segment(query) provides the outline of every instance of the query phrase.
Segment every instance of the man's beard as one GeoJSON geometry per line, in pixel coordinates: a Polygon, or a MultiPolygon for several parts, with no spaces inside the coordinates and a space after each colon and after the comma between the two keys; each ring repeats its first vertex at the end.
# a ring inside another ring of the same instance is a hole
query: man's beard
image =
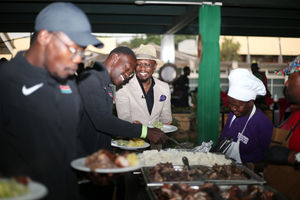
{"type": "Polygon", "coordinates": [[[144,83],[148,81],[151,77],[151,76],[145,79],[140,79],[137,75],[137,78],[139,81],[144,83]]]}
{"type": "Polygon", "coordinates": [[[151,78],[146,78],[148,79],[145,79],[139,80],[144,83],[145,82],[146,82],[151,78]]]}

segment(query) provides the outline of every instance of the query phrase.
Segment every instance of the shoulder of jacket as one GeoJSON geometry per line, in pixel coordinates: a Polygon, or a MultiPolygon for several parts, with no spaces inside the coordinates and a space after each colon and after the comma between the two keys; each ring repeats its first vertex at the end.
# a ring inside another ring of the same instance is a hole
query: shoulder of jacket
{"type": "Polygon", "coordinates": [[[139,83],[136,77],[135,76],[129,80],[129,82],[124,85],[123,86],[123,87],[128,89],[133,88],[140,87],[139,83]]]}
{"type": "Polygon", "coordinates": [[[272,125],[273,126],[271,121],[268,117],[261,109],[257,108],[257,111],[254,116],[256,116],[259,118],[254,118],[254,123],[256,123],[258,125],[264,126],[263,127],[272,125]]]}
{"type": "Polygon", "coordinates": [[[130,86],[131,88],[134,84],[134,82],[133,78],[129,80],[129,82],[121,86],[116,92],[116,94],[124,92],[129,90],[130,92],[130,86]]]}
{"type": "Polygon", "coordinates": [[[165,82],[153,77],[155,82],[156,83],[161,86],[165,87],[169,87],[168,83],[165,82]]]}

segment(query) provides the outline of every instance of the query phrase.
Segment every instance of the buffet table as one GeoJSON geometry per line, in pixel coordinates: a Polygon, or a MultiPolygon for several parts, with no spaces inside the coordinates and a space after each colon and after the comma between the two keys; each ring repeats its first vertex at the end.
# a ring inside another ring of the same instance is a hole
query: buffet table
{"type": "MultiPolygon", "coordinates": [[[[209,153],[199,153],[200,158],[206,156],[201,154],[207,154],[208,158],[211,158],[212,162],[206,162],[210,159],[195,160],[190,170],[180,162],[183,152],[173,153],[177,150],[171,150],[171,154],[175,154],[180,158],[176,161],[173,162],[177,164],[175,166],[171,163],[159,163],[154,166],[145,166],[141,168],[142,175],[134,180],[139,180],[139,188],[140,194],[144,194],[142,187],[144,187],[147,192],[149,199],[153,200],[164,199],[181,198],[200,199],[204,198],[205,199],[289,199],[266,184],[266,182],[262,177],[255,173],[247,167],[233,162],[229,164],[224,160],[222,162],[222,155],[209,153]],[[212,164],[215,162],[219,164],[212,164]]],[[[137,199],[141,199],[141,195],[135,198],[137,199]]],[[[138,191],[137,187],[135,191],[138,191]]]]}
{"type": "MultiPolygon", "coordinates": [[[[150,149],[150,144],[140,139],[116,139],[112,141],[113,151],[100,150],[89,156],[72,161],[71,165],[78,174],[80,190],[83,197],[82,200],[110,199],[117,200],[144,200],[185,199],[218,199],[222,200],[231,199],[288,199],[266,184],[265,179],[244,165],[237,164],[232,160],[219,153],[210,153],[211,146],[211,142],[205,143],[193,149],[176,149],[165,144],[163,150],[150,149]]],[[[163,125],[162,129],[166,134],[176,131],[177,127],[170,125],[163,125]]]]}
{"type": "MultiPolygon", "coordinates": [[[[192,152],[189,150],[183,150],[169,149],[160,151],[154,150],[136,151],[139,155],[142,166],[138,169],[116,173],[107,185],[96,185],[91,183],[81,185],[81,189],[85,187],[86,192],[90,192],[90,194],[87,200],[98,199],[106,194],[105,199],[124,200],[156,200],[176,198],[205,199],[281,199],[289,199],[274,189],[268,186],[263,178],[245,166],[234,163],[232,160],[227,159],[224,155],[211,153],[192,152]],[[188,157],[191,165],[190,169],[180,160],[184,156],[188,157]],[[93,196],[91,192],[94,192],[93,196]]],[[[115,152],[123,152],[119,149],[115,149],[115,152]]]]}

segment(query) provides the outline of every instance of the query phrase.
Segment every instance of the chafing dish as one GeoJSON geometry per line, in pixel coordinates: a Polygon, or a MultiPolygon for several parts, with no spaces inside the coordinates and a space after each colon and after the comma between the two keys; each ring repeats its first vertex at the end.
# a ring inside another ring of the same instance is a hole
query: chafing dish
{"type": "MultiPolygon", "coordinates": [[[[236,167],[239,171],[243,173],[243,179],[241,175],[240,180],[239,177],[233,177],[223,178],[215,176],[214,178],[209,177],[202,173],[203,172],[203,168],[207,168],[207,170],[212,170],[212,167],[201,166],[193,165],[190,169],[194,170],[191,177],[188,178],[186,174],[187,174],[187,170],[185,168],[184,175],[180,179],[180,181],[177,176],[175,181],[168,177],[161,177],[165,180],[159,181],[153,179],[153,175],[151,178],[151,173],[154,169],[154,167],[144,167],[141,169],[145,182],[148,186],[160,186],[164,184],[186,183],[192,185],[200,185],[206,182],[211,182],[219,185],[224,184],[264,184],[265,180],[261,177],[245,166],[241,165],[233,165],[233,167],[236,167]]],[[[183,171],[184,167],[185,166],[181,166],[175,165],[177,166],[173,166],[174,170],[179,172],[183,171]]]]}
{"type": "MultiPolygon", "coordinates": [[[[200,200],[199,194],[200,196],[205,194],[205,192],[209,192],[206,194],[211,196],[211,199],[220,200],[224,200],[228,199],[230,191],[230,188],[233,193],[231,193],[231,195],[235,195],[234,194],[234,190],[235,192],[237,187],[241,192],[246,193],[248,187],[251,187],[258,189],[259,192],[255,198],[263,199],[260,197],[264,191],[264,195],[269,194],[267,195],[272,195],[272,197],[267,199],[280,200],[288,200],[288,198],[274,189],[267,185],[216,185],[210,184],[213,186],[211,189],[207,189],[209,187],[205,186],[206,189],[200,189],[204,186],[196,185],[189,185],[187,188],[185,185],[185,188],[204,191],[204,193],[199,193],[198,196],[200,200]]],[[[147,187],[146,189],[149,196],[151,200],[164,200],[164,199],[158,196],[160,191],[162,187],[169,188],[171,187],[164,185],[166,186],[161,186],[147,187]]],[[[248,194],[254,195],[253,192],[252,192],[248,194]]],[[[177,184],[176,187],[182,187],[177,184]]],[[[169,192],[173,192],[173,190],[169,190],[169,192]]],[[[179,190],[177,188],[177,195],[179,190]]]]}

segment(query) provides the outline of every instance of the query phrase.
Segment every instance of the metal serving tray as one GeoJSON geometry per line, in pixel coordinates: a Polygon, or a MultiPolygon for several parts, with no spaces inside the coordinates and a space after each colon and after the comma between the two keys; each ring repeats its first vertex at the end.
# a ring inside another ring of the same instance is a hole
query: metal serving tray
{"type": "MultiPolygon", "coordinates": [[[[185,183],[193,185],[200,185],[204,184],[204,180],[200,177],[199,176],[199,180],[191,181],[186,180],[174,181],[166,181],[160,182],[152,180],[149,175],[148,170],[152,169],[154,167],[142,167],[142,169],[141,169],[146,185],[151,187],[154,186],[162,186],[164,184],[172,184],[181,183],[185,183]]],[[[182,171],[184,166],[174,165],[176,166],[173,166],[176,171],[182,171]]],[[[192,165],[191,167],[193,167],[192,165]]]]}
{"type": "MultiPolygon", "coordinates": [[[[267,185],[256,185],[261,191],[265,189],[270,190],[268,191],[274,192],[273,200],[289,200],[289,198],[275,190],[275,189],[267,185]]],[[[153,187],[147,187],[146,190],[149,196],[150,200],[160,200],[155,192],[155,191],[160,189],[162,187],[160,186],[155,186],[153,187]]],[[[220,193],[223,192],[228,189],[234,185],[217,185],[219,188],[220,193]]],[[[246,189],[247,187],[247,185],[238,185],[238,186],[242,191],[246,189]]],[[[200,185],[190,185],[190,188],[197,189],[199,189],[200,185]]],[[[226,200],[226,198],[222,198],[220,194],[220,198],[216,198],[215,200],[226,200]]]]}
{"type": "MultiPolygon", "coordinates": [[[[229,184],[229,185],[236,184],[242,185],[245,184],[263,184],[267,182],[261,177],[245,166],[241,165],[235,165],[239,168],[242,169],[249,178],[250,179],[242,180],[244,179],[238,180],[210,179],[204,176],[203,175],[199,177],[199,179],[192,181],[185,180],[175,181],[166,181],[160,182],[152,180],[149,175],[148,170],[152,169],[154,167],[144,167],[141,169],[145,182],[147,186],[161,186],[165,184],[186,183],[192,185],[200,185],[206,182],[210,182],[219,185],[224,184],[222,185],[229,184]]],[[[183,166],[176,166],[178,165],[174,166],[175,170],[181,171],[183,168],[183,166]]],[[[190,167],[193,169],[200,167],[196,165],[195,165],[190,167]]],[[[212,167],[207,167],[210,168],[212,167]]]]}
{"type": "Polygon", "coordinates": [[[244,179],[236,180],[232,180],[216,179],[212,179],[203,176],[203,178],[205,182],[209,182],[217,184],[237,184],[241,185],[246,184],[265,184],[266,182],[263,177],[260,176],[251,170],[247,167],[243,165],[236,164],[236,167],[243,170],[245,173],[249,178],[250,179],[242,180],[244,179]]]}

